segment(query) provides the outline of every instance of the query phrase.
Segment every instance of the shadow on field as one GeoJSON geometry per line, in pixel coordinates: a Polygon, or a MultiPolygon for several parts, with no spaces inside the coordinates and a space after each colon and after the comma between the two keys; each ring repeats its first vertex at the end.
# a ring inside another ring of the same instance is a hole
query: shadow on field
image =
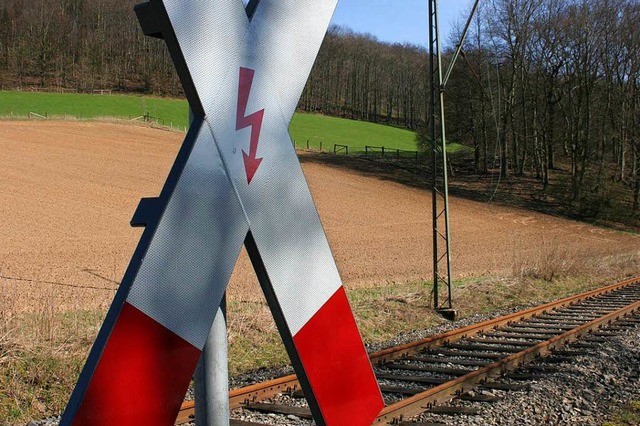
{"type": "MultiPolygon", "coordinates": [[[[479,202],[515,207],[559,217],[568,218],[611,228],[629,230],[637,232],[638,228],[632,224],[600,221],[582,215],[570,204],[558,197],[562,190],[559,183],[554,183],[558,188],[551,187],[543,192],[540,181],[530,176],[512,176],[507,179],[500,179],[498,170],[494,170],[484,174],[475,174],[472,169],[473,160],[462,156],[453,156],[449,184],[449,193],[453,196],[479,202]]],[[[415,161],[382,160],[355,155],[336,155],[332,153],[311,151],[298,151],[301,163],[315,163],[352,171],[364,176],[393,182],[431,192],[431,171],[427,168],[428,161],[422,159],[424,166],[417,167],[415,161]]]]}
{"type": "Polygon", "coordinates": [[[380,161],[362,156],[357,156],[337,155],[330,153],[311,151],[298,151],[298,155],[301,163],[314,163],[353,171],[364,176],[388,181],[392,181],[407,186],[426,190],[430,189],[429,182],[429,173],[424,170],[412,170],[404,164],[380,161]]]}

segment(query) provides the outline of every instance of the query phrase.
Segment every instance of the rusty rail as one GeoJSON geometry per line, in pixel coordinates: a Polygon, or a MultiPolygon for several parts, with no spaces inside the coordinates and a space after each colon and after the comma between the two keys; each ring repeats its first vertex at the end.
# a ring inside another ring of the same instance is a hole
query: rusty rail
{"type": "Polygon", "coordinates": [[[576,340],[585,334],[635,311],[640,309],[640,300],[626,307],[571,330],[560,335],[502,359],[458,378],[386,407],[375,420],[375,424],[382,423],[386,424],[423,413],[427,409],[450,400],[463,393],[470,390],[488,379],[502,374],[517,368],[524,363],[545,355],[554,349],[576,340]]]}
{"type": "MultiPolygon", "coordinates": [[[[238,408],[249,403],[260,401],[274,396],[279,393],[292,392],[298,390],[300,385],[295,374],[260,383],[232,390],[229,393],[229,399],[230,409],[238,408]]],[[[189,401],[182,404],[180,411],[175,424],[182,424],[194,420],[194,401],[189,401]]]]}
{"type": "Polygon", "coordinates": [[[615,284],[573,296],[568,297],[555,301],[518,312],[475,324],[438,335],[430,337],[403,345],[372,353],[370,356],[372,363],[381,363],[405,357],[416,353],[428,347],[434,347],[472,336],[514,321],[519,321],[539,315],[551,310],[561,308],[592,297],[602,295],[622,288],[640,281],[640,277],[635,277],[615,284]]]}
{"type": "MultiPolygon", "coordinates": [[[[587,333],[632,312],[640,309],[640,301],[517,353],[513,354],[480,369],[391,405],[385,407],[374,423],[378,424],[397,421],[423,412],[430,407],[446,402],[492,377],[497,376],[539,356],[544,356],[551,350],[575,340],[587,333]]],[[[640,277],[635,277],[601,288],[493,319],[402,345],[372,353],[370,357],[372,364],[381,364],[413,355],[427,348],[436,347],[478,334],[511,323],[523,320],[597,296],[603,295],[633,284],[640,282],[640,277]]],[[[230,409],[238,408],[244,405],[273,397],[280,393],[291,393],[301,388],[296,376],[293,374],[265,382],[229,391],[230,409]]],[[[190,401],[183,404],[175,423],[180,424],[193,420],[194,410],[194,403],[190,401]]]]}

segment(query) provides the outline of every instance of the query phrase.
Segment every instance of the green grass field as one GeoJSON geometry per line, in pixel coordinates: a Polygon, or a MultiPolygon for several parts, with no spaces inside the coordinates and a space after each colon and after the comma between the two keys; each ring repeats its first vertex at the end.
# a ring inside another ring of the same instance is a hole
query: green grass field
{"type": "Polygon", "coordinates": [[[160,123],[179,125],[183,127],[188,125],[188,109],[186,100],[127,95],[108,95],[72,94],[0,91],[0,116],[11,116],[26,117],[31,112],[51,117],[70,116],[80,119],[86,119],[100,117],[108,117],[129,119],[141,116],[147,112],[152,116],[160,119],[160,123]]]}
{"type": "Polygon", "coordinates": [[[294,116],[290,128],[290,132],[298,147],[306,148],[308,139],[310,148],[319,149],[321,141],[325,150],[332,150],[335,144],[348,145],[352,151],[363,151],[365,146],[383,146],[389,148],[405,150],[416,150],[415,132],[388,126],[365,122],[332,117],[313,114],[298,114],[294,116]]]}
{"type": "MultiPolygon", "coordinates": [[[[159,124],[185,127],[188,123],[187,102],[183,100],[131,95],[100,95],[2,91],[0,95],[0,117],[27,117],[31,112],[50,117],[63,117],[67,116],[83,119],[106,117],[129,119],[141,116],[148,112],[153,117],[158,118],[159,124]]],[[[310,148],[319,149],[322,143],[323,150],[333,150],[334,144],[348,145],[351,152],[364,150],[364,145],[381,146],[392,149],[416,150],[415,132],[393,127],[314,114],[306,114],[296,113],[292,121],[290,132],[298,148],[306,148],[308,139],[310,148]]]]}

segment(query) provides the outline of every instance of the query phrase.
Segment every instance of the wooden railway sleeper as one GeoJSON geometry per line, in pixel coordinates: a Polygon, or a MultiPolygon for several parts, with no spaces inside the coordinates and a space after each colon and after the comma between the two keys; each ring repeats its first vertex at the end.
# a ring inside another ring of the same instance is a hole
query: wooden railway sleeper
{"type": "Polygon", "coordinates": [[[493,346],[481,344],[466,344],[456,343],[448,346],[451,348],[458,349],[468,351],[475,351],[496,352],[498,353],[502,352],[515,353],[521,351],[521,348],[507,347],[506,343],[502,346],[493,346]]]}
{"type": "Polygon", "coordinates": [[[554,320],[532,320],[526,323],[523,323],[523,325],[547,326],[552,329],[564,330],[568,330],[572,329],[589,322],[592,320],[586,319],[579,321],[568,321],[560,319],[554,320]]]}
{"type": "Polygon", "coordinates": [[[487,336],[489,337],[511,339],[520,339],[530,341],[543,341],[547,340],[557,334],[540,334],[518,333],[507,333],[501,334],[497,332],[487,336]]]}

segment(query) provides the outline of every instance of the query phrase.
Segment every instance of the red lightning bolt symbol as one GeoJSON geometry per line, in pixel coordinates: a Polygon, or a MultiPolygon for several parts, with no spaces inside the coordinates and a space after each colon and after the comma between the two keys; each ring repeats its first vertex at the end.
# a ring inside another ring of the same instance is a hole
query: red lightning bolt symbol
{"type": "Polygon", "coordinates": [[[250,184],[258,168],[262,161],[262,158],[256,158],[258,145],[264,113],[264,109],[253,113],[247,116],[246,110],[254,76],[255,70],[241,67],[239,77],[238,102],[237,106],[236,129],[237,131],[251,126],[250,147],[248,154],[242,150],[248,184],[250,184]]]}

